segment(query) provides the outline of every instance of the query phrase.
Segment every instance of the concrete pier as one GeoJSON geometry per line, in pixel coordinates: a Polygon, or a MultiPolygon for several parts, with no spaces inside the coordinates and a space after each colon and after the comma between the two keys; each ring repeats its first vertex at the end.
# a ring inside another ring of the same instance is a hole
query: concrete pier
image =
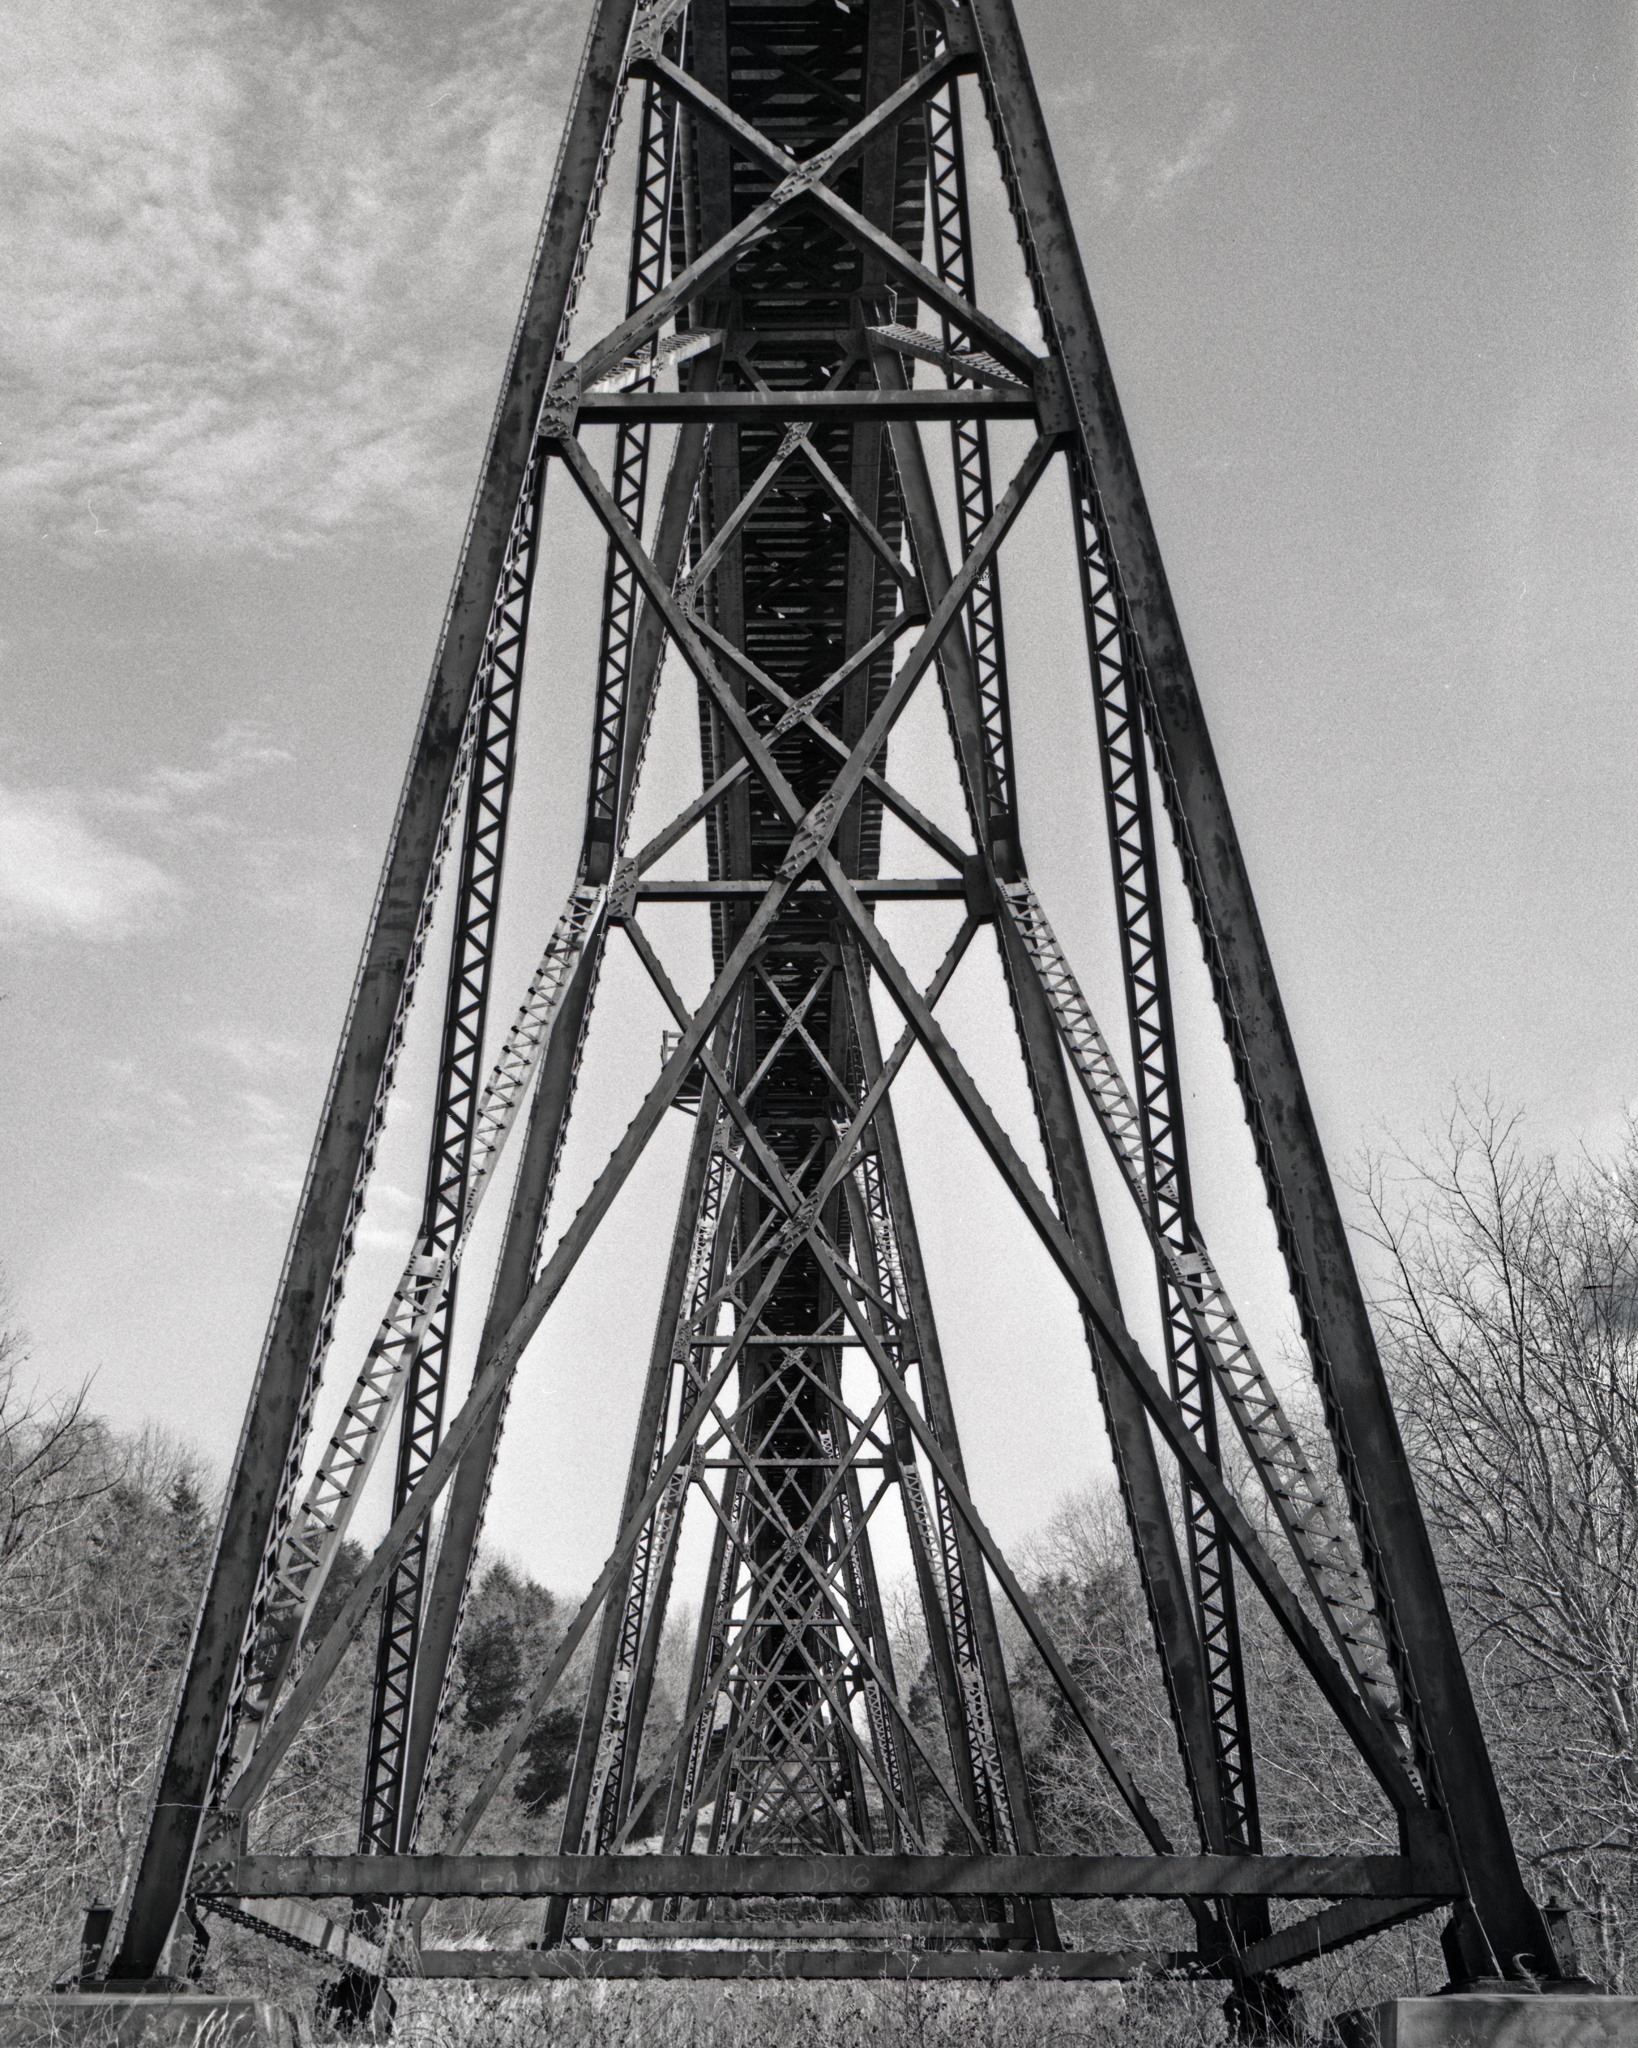
{"type": "Polygon", "coordinates": [[[1396,1999],[1341,2016],[1331,2027],[1339,2048],[1638,2048],[1638,1997],[1584,1994],[1476,1992],[1396,1999]]]}

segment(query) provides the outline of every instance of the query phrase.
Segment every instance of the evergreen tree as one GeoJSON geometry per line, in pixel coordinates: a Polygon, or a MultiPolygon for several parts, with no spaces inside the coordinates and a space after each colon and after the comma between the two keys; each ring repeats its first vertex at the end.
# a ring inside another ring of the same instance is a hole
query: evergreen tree
{"type": "Polygon", "coordinates": [[[505,1614],[490,1617],[470,1630],[460,1652],[465,1721],[469,1727],[481,1730],[493,1728],[514,1713],[521,1700],[521,1660],[515,1623],[505,1614]]]}
{"type": "Polygon", "coordinates": [[[514,1796],[529,1814],[538,1814],[565,1796],[569,1785],[583,1711],[569,1706],[548,1711],[535,1725],[522,1745],[524,1762],[517,1779],[514,1796]]]}

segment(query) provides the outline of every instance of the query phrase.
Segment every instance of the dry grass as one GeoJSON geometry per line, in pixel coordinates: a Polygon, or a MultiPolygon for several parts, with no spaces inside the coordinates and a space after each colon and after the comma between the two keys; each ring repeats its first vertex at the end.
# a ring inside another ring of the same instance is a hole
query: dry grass
{"type": "Polygon", "coordinates": [[[508,1989],[462,1985],[401,1985],[394,2039],[399,2048],[614,2048],[1116,2048],[1203,2048],[1224,2038],[1218,2001],[1182,1999],[1175,1992],[1088,1984],[778,1984],[741,1981],[722,1985],[587,1983],[508,1989]]]}
{"type": "MultiPolygon", "coordinates": [[[[430,1982],[397,1978],[393,2048],[623,2048],[1061,2048],[1226,2048],[1225,1984],[1146,1981],[1111,1983],[792,1982],[745,1979],[691,1985],[672,1982],[430,1982]]],[[[1399,1993],[1433,1990],[1442,1980],[1435,1921],[1400,1930],[1288,1974],[1310,2041],[1321,2038],[1327,2017],[1399,1993]]],[[[225,1925],[218,1927],[202,1991],[268,1998],[296,2017],[303,2048],[372,2048],[368,2036],[337,2034],[315,2018],[319,1995],[336,1971],[225,1925]]]]}
{"type": "MultiPolygon", "coordinates": [[[[226,1928],[199,1990],[220,1996],[262,1997],[294,2016],[303,2048],[410,2048],[1118,2048],[1227,2048],[1223,1984],[1139,1981],[1122,1984],[1016,1980],[990,1984],[931,1982],[810,1983],[748,1979],[696,1984],[649,1982],[460,1983],[395,1979],[396,2021],[376,2034],[337,2033],[316,2016],[320,1993],[335,1971],[226,1928]]],[[[1374,1957],[1359,1948],[1291,1973],[1291,1988],[1301,1993],[1302,2039],[1322,2038],[1327,2016],[1400,1992],[1433,1990],[1443,1974],[1434,1964],[1436,1930],[1427,1927],[1386,1936],[1374,1957]]],[[[0,2043],[12,2039],[0,2018],[0,2043]]],[[[73,2048],[90,2048],[78,2033],[73,2048]]]]}
{"type": "MultiPolygon", "coordinates": [[[[1205,1998],[1192,2018],[1174,1991],[1128,1986],[1017,1983],[993,1985],[740,1983],[718,1985],[591,1983],[517,1987],[400,1983],[392,2048],[660,2048],[1117,2048],[1205,2048],[1224,2039],[1217,2001],[1205,1998]]],[[[28,2048],[112,2048],[132,2037],[110,2015],[101,2024],[80,2014],[64,2026],[45,1998],[0,2009],[0,2040],[25,2042],[28,2048]]],[[[301,2048],[370,2048],[370,2035],[336,2034],[297,2011],[301,2048]]],[[[211,2048],[225,2037],[214,2028],[188,2048],[211,2048]]],[[[285,2010],[297,2009],[287,1990],[285,2010]]]]}

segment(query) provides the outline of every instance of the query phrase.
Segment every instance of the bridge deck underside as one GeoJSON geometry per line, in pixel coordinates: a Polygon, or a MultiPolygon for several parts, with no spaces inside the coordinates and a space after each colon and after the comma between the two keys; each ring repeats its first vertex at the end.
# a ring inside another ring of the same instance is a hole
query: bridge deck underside
{"type": "MultiPolygon", "coordinates": [[[[842,1727],[862,1682],[849,1639],[814,1601],[812,1563],[828,1571],[848,1542],[838,1477],[850,1432],[838,1405],[842,1349],[808,1343],[786,1352],[763,1345],[748,1351],[738,1397],[748,1404],[741,1440],[758,1482],[745,1487],[736,1614],[755,1633],[735,1684],[724,1689],[708,1762],[722,1780],[710,1821],[711,1847],[740,1852],[812,1853],[885,1848],[900,1839],[878,1789],[860,1773],[842,1727]],[[804,1560],[790,1532],[809,1531],[804,1560]]],[[[757,503],[706,592],[707,617],[793,698],[803,697],[895,616],[899,586],[859,545],[835,497],[798,456],[757,503]]],[[[857,1088],[860,1070],[829,902],[809,896],[789,905],[769,934],[742,1027],[739,1073],[763,1072],[750,1103],[761,1134],[792,1181],[812,1176],[834,1148],[835,1120],[851,1113],[834,1082],[857,1088]]],[[[855,243],[810,211],[756,245],[694,314],[729,333],[717,386],[810,391],[875,381],[857,349],[867,265],[855,243]]],[[[872,10],[721,0],[695,10],[687,62],[741,114],[800,159],[832,143],[865,112],[872,10]]],[[[753,777],[707,833],[712,878],[771,878],[790,847],[790,821],[753,777]]],[[[816,425],[810,443],[896,551],[903,519],[882,427],[816,425]]],[[[779,426],[715,429],[700,514],[703,545],[780,449],[779,426]]],[[[719,234],[766,199],[773,181],[766,167],[733,154],[726,213],[721,213],[722,146],[698,133],[688,142],[701,241],[719,234]]],[[[805,1246],[789,1261],[759,1324],[769,1336],[841,1329],[835,1296],[805,1246]]],[[[919,255],[926,167],[919,120],[899,134],[891,230],[919,255]]],[[[889,684],[893,656],[883,651],[818,714],[839,739],[855,740],[889,684]]],[[[836,758],[800,726],[774,741],[773,757],[805,805],[818,801],[835,776],[836,758]]],[[[847,872],[869,878],[879,871],[882,805],[866,790],[836,841],[847,872]]],[[[703,774],[708,784],[735,758],[733,737],[705,690],[700,692],[703,774]]],[[[714,905],[714,951],[720,967],[748,910],[714,905]]],[[[738,1201],[738,1242],[750,1243],[766,1219],[762,1199],[747,1190],[738,1201]]],[[[825,1218],[833,1244],[849,1250],[847,1204],[836,1194],[825,1218]]],[[[764,733],[775,725],[779,709],[752,691],[743,700],[764,733]]],[[[857,165],[837,183],[852,204],[865,204],[865,170],[857,165]]],[[[858,1573],[839,1572],[844,1597],[858,1592],[858,1573]]],[[[855,1615],[867,1638],[879,1636],[879,1618],[855,1615]]],[[[898,36],[897,64],[909,57],[908,28],[898,36]]],[[[868,1565],[868,1533],[856,1545],[868,1565]]]]}

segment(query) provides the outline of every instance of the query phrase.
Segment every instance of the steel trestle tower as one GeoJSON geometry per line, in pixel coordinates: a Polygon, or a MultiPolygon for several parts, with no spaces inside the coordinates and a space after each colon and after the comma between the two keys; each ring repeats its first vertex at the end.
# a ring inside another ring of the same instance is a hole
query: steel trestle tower
{"type": "Polygon", "coordinates": [[[337,1960],[372,1992],[395,1971],[430,1975],[1125,1975],[1161,1967],[1226,1983],[1241,2024],[1277,2028],[1278,1971],[1419,1913],[1454,1907],[1445,1930],[1453,1976],[1559,1974],[1542,1915],[1523,1886],[1425,1531],[1116,397],[1011,0],[598,0],[464,548],[228,1497],[133,1893],[104,1975],[148,1981],[159,1971],[179,1915],[227,1914],[337,1960]],[[992,1163],[1081,1313],[1167,1696],[1195,1839],[1174,1843],[970,1494],[892,1086],[908,1060],[926,1061],[992,1163]],[[617,1529],[593,1589],[541,1668],[458,1825],[428,1842],[421,1821],[503,1420],[525,1350],[668,1110],[694,1118],[617,1529]],[[1079,567],[1130,1053],[1113,1050],[1027,875],[999,557],[1020,510],[1062,462],[1079,567]],[[578,871],[519,1008],[492,985],[520,697],[550,580],[536,575],[569,485],[608,542],[578,871]],[[1285,1415],[1202,1235],[1190,1174],[1161,878],[1178,861],[1330,1436],[1319,1470],[1285,1415]],[[445,871],[454,879],[451,953],[419,1236],[327,1448],[308,1443],[337,1307],[445,871]],[[1241,1604],[1263,1603],[1388,1804],[1396,1854],[1266,1852],[1257,1807],[1255,1728],[1241,1654],[1241,1604]],[[357,1856],[277,1856],[257,1848],[257,1806],[352,1640],[368,1626],[379,1640],[357,1856]],[[552,1215],[554,1189],[603,960],[628,947],[672,1020],[654,1082],[576,1214],[552,1215]],[[1130,1854],[1041,1840],[1005,1653],[1006,1629],[1028,1641],[1130,1817],[1130,1854]],[[940,1025],[940,1001],[969,948],[994,946],[1036,1114],[1045,1184],[1028,1167],[940,1025]],[[574,1657],[588,1697],[555,1837],[505,1859],[467,1852],[574,1657]],[[966,152],[994,151],[1045,345],[1021,339],[982,308],[966,189],[966,152]],[[698,700],[699,794],[641,846],[631,827],[662,671],[688,670],[698,700]],[[1164,1355],[1157,1370],[1130,1334],[1087,1150],[1106,1143],[1152,1251],[1164,1355]],[[892,779],[894,726],[919,687],[941,695],[966,817],[939,821],[892,779]],[[587,346],[572,322],[610,172],[635,165],[624,319],[587,346]],[[1182,1902],[1192,1943],[1162,1952],[1064,1947],[1062,1901],[1136,1896],[1182,1902]],[[502,1894],[543,1900],[539,1944],[506,1956],[437,1949],[423,1930],[436,1897],[502,1894]],[[517,1154],[470,1387],[450,1387],[457,1277],[504,1149],[517,1154]],[[380,1446],[396,1417],[393,1523],[322,1635],[309,1624],[380,1446]],[[663,1743],[650,1730],[656,1666],[688,1532],[709,1534],[679,1724],[663,1743]],[[905,1553],[927,1643],[930,1714],[896,1664],[876,1561],[885,1529],[905,1553]],[[677,901],[709,908],[710,986],[690,1004],[644,912],[677,901]],[[943,962],[922,986],[876,911],[941,920],[943,962]],[[581,437],[612,428],[612,467],[600,469],[581,437]],[[911,846],[910,873],[883,873],[884,846],[911,846]],[[1272,1900],[1314,1902],[1275,1930],[1272,1900]],[[991,426],[1022,461],[991,465],[991,426]]]}

